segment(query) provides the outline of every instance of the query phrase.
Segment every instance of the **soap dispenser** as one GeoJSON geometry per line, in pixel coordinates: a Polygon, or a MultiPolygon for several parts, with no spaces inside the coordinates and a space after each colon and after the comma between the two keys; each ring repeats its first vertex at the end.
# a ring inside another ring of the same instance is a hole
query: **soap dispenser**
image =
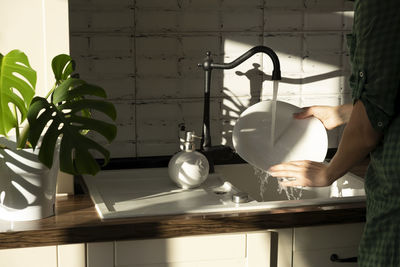
{"type": "Polygon", "coordinates": [[[182,151],[179,152],[174,155],[169,162],[168,167],[169,176],[173,182],[175,182],[180,188],[187,189],[194,188],[200,185],[207,179],[209,172],[209,163],[207,159],[204,155],[199,152],[195,151],[195,145],[194,140],[196,137],[194,131],[187,131],[184,138],[183,143],[181,146],[182,151]]]}

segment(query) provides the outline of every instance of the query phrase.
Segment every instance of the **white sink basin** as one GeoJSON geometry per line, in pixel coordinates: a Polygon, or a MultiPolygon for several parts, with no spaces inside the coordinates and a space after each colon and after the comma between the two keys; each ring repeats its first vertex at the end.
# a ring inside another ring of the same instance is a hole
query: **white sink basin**
{"type": "Polygon", "coordinates": [[[262,206],[266,208],[297,206],[320,204],[332,203],[365,201],[364,179],[351,173],[348,173],[339,179],[330,186],[326,187],[303,187],[301,190],[297,188],[289,188],[286,190],[293,194],[289,201],[287,193],[280,189],[276,178],[271,177],[264,181],[265,175],[261,175],[250,164],[232,164],[230,165],[221,165],[215,166],[216,172],[221,173],[223,179],[229,182],[242,191],[246,192],[262,206]],[[300,197],[300,199],[294,199],[293,196],[300,197]]]}
{"type": "Polygon", "coordinates": [[[220,175],[216,174],[209,175],[207,179],[200,187],[193,189],[180,189],[169,179],[167,168],[150,168],[146,169],[135,169],[103,171],[95,176],[83,176],[87,185],[92,199],[101,218],[116,218],[146,216],[156,215],[179,214],[193,213],[216,212],[233,209],[237,206],[231,200],[232,195],[239,191],[230,184],[221,179],[220,175]]]}
{"type": "Polygon", "coordinates": [[[268,198],[260,196],[258,179],[254,175],[252,167],[247,164],[225,165],[216,166],[216,173],[210,175],[202,186],[194,189],[188,190],[179,189],[169,178],[167,168],[130,169],[102,171],[97,176],[83,176],[87,185],[92,199],[101,219],[177,214],[210,213],[229,211],[268,209],[272,208],[330,203],[348,201],[346,202],[365,201],[362,179],[351,174],[346,175],[341,182],[344,186],[341,191],[337,188],[333,187],[307,189],[303,190],[302,199],[298,200],[287,200],[285,193],[279,194],[277,190],[277,183],[269,182],[264,193],[268,198]],[[232,196],[245,192],[249,194],[248,202],[239,204],[232,202],[232,196]],[[335,192],[343,193],[338,197],[332,197],[335,192]]]}

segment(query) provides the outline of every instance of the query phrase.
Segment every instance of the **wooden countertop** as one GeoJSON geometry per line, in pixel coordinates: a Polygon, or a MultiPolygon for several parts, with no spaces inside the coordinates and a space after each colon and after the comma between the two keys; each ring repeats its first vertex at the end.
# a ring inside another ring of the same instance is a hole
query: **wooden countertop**
{"type": "Polygon", "coordinates": [[[165,238],[192,235],[255,231],[268,229],[325,224],[365,222],[365,203],[352,203],[333,205],[309,206],[294,208],[287,208],[245,212],[231,212],[214,214],[182,215],[176,215],[147,217],[124,219],[101,220],[97,214],[90,197],[86,195],[77,195],[79,196],[58,197],[56,207],[56,215],[45,219],[34,221],[13,223],[0,221],[0,249],[77,243],[131,239],[160,238],[165,238]]]}
{"type": "MultiPolygon", "coordinates": [[[[365,202],[307,206],[292,208],[284,208],[254,211],[228,212],[213,214],[200,214],[160,216],[120,219],[101,220],[96,211],[93,203],[87,194],[73,196],[58,197],[56,203],[56,215],[42,220],[23,222],[11,222],[0,221],[0,249],[77,243],[134,239],[157,238],[166,238],[193,235],[241,232],[326,224],[365,222],[365,202]]],[[[365,173],[365,163],[363,167],[358,167],[355,173],[360,176],[365,173]]]]}

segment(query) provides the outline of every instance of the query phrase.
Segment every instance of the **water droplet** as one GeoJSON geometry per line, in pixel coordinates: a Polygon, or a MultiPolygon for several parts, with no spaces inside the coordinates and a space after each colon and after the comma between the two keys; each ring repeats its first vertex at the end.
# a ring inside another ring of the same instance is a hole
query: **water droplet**
{"type": "MultiPolygon", "coordinates": [[[[284,182],[288,179],[286,178],[279,178],[278,180],[277,178],[278,184],[277,190],[280,195],[284,191],[288,200],[298,200],[301,198],[302,194],[302,188],[294,187],[287,187],[282,184],[284,182]]],[[[263,202],[264,200],[264,194],[266,190],[266,185],[267,187],[269,177],[272,177],[269,173],[258,168],[254,167],[253,166],[255,176],[258,177],[260,184],[260,196],[263,202]]]]}

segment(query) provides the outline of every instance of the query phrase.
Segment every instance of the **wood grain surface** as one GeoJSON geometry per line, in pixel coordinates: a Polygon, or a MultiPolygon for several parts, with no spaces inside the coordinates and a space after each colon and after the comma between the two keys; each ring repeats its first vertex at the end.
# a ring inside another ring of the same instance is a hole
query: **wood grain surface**
{"type": "Polygon", "coordinates": [[[263,210],[248,212],[230,212],[214,214],[206,214],[176,215],[104,220],[100,219],[89,196],[85,195],[64,197],[57,197],[56,215],[42,220],[23,222],[11,222],[0,221],[0,249],[77,243],[131,239],[164,238],[193,235],[240,232],[314,225],[361,222],[365,220],[365,203],[345,203],[337,205],[306,206],[302,207],[263,210]]]}

